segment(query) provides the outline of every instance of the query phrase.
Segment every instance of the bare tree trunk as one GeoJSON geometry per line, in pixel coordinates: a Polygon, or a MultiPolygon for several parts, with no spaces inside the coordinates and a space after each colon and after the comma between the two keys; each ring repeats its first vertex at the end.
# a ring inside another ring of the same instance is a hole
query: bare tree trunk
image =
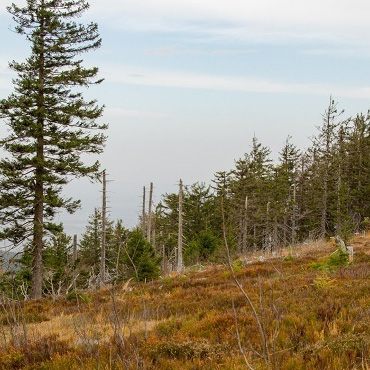
{"type": "Polygon", "coordinates": [[[76,266],[75,266],[77,258],[77,235],[74,235],[73,240],[73,248],[72,259],[73,277],[73,281],[76,277],[76,266]]]}
{"type": "Polygon", "coordinates": [[[326,235],[327,212],[328,190],[328,183],[329,157],[330,143],[331,135],[330,131],[331,123],[332,100],[330,96],[330,102],[329,107],[326,113],[326,130],[324,160],[323,186],[322,191],[322,198],[321,221],[321,225],[320,230],[321,238],[324,239],[326,235]]]}
{"type": "Polygon", "coordinates": [[[144,185],[143,190],[143,196],[142,213],[142,218],[141,222],[142,226],[142,229],[145,234],[146,230],[146,188],[144,185]]]}
{"type": "Polygon", "coordinates": [[[286,247],[287,245],[287,232],[288,222],[287,218],[288,218],[287,214],[287,210],[285,207],[284,214],[284,218],[283,235],[283,246],[286,247]]]}
{"type": "Polygon", "coordinates": [[[257,249],[257,228],[255,223],[253,226],[253,235],[254,241],[253,245],[254,247],[254,251],[258,250],[257,249]]]}
{"type": "Polygon", "coordinates": [[[154,249],[156,249],[156,232],[157,234],[156,225],[156,215],[152,216],[152,238],[151,242],[153,246],[154,249]]]}
{"type": "Polygon", "coordinates": [[[278,223],[277,216],[275,213],[274,217],[273,232],[273,244],[274,244],[271,249],[275,249],[277,248],[279,243],[278,232],[278,223]]]}
{"type": "Polygon", "coordinates": [[[338,235],[341,235],[342,233],[342,226],[341,207],[342,209],[341,200],[341,188],[342,184],[341,171],[341,164],[339,164],[339,172],[337,182],[337,216],[336,225],[337,229],[336,231],[338,235]]]}
{"type": "Polygon", "coordinates": [[[323,116],[325,123],[325,134],[324,163],[323,184],[322,193],[321,228],[321,238],[325,239],[327,232],[328,204],[329,188],[329,177],[330,157],[331,145],[334,138],[335,132],[335,128],[337,125],[334,121],[336,117],[337,117],[344,112],[337,114],[336,104],[330,95],[330,103],[328,108],[323,116]]]}
{"type": "Polygon", "coordinates": [[[296,215],[297,211],[296,198],[296,185],[294,182],[293,189],[293,203],[292,222],[292,245],[295,245],[296,241],[296,215]]]}
{"type": "Polygon", "coordinates": [[[105,281],[105,271],[106,249],[106,172],[104,169],[103,174],[103,194],[102,215],[102,233],[101,250],[100,271],[100,284],[101,288],[104,285],[105,281]]]}
{"type": "Polygon", "coordinates": [[[243,252],[245,252],[247,250],[248,246],[248,207],[248,198],[246,195],[245,203],[245,207],[243,221],[243,252]]]}
{"type": "Polygon", "coordinates": [[[153,184],[151,181],[150,186],[149,200],[148,213],[148,222],[147,235],[147,239],[149,243],[151,240],[152,221],[152,206],[153,188],[153,184]]]}
{"type": "Polygon", "coordinates": [[[183,244],[182,246],[183,230],[183,213],[182,215],[183,209],[183,184],[181,179],[180,178],[179,189],[179,218],[178,229],[178,233],[177,264],[177,271],[178,273],[182,273],[183,269],[183,256],[182,252],[183,244]]]}
{"type": "Polygon", "coordinates": [[[322,198],[322,202],[321,221],[321,225],[320,230],[321,238],[324,239],[326,235],[327,212],[327,208],[328,188],[328,175],[326,169],[324,175],[324,180],[322,198]]]}
{"type": "Polygon", "coordinates": [[[339,137],[339,146],[338,167],[337,189],[337,209],[336,226],[337,230],[336,231],[337,235],[341,235],[342,233],[342,173],[343,175],[342,170],[343,152],[344,148],[343,147],[343,132],[344,131],[340,130],[339,137]]]}
{"type": "Polygon", "coordinates": [[[243,214],[244,213],[243,209],[241,209],[238,216],[239,220],[238,220],[239,225],[238,238],[237,251],[238,253],[242,253],[243,249],[244,229],[243,214]]]}
{"type": "Polygon", "coordinates": [[[267,202],[266,211],[266,217],[265,236],[265,249],[267,246],[267,248],[270,252],[272,249],[272,240],[270,226],[270,215],[269,217],[270,209],[270,201],[267,202]]]}
{"type": "Polygon", "coordinates": [[[166,261],[165,244],[163,242],[162,247],[162,271],[164,275],[167,272],[166,261]]]}

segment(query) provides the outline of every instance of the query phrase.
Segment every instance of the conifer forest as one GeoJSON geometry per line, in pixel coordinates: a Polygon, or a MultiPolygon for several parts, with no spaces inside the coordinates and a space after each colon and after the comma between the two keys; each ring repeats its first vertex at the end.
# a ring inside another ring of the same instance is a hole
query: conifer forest
{"type": "Polygon", "coordinates": [[[11,95],[0,97],[0,121],[8,134],[0,138],[0,238],[2,244],[0,282],[0,369],[357,369],[370,370],[370,113],[364,111],[350,117],[335,95],[322,98],[321,122],[313,122],[309,147],[295,146],[293,131],[281,145],[280,151],[276,154],[255,135],[250,137],[244,153],[235,159],[232,168],[220,168],[209,182],[188,183],[175,177],[176,191],[154,196],[156,186],[150,178],[142,186],[136,227],[128,227],[123,219],[112,219],[107,205],[111,175],[98,161],[110,133],[104,115],[104,102],[87,98],[87,88],[105,83],[99,68],[85,63],[83,58],[101,48],[102,40],[96,22],[88,23],[89,5],[85,0],[26,0],[8,5],[7,10],[13,20],[13,31],[27,42],[29,54],[25,60],[10,61],[9,65],[14,74],[11,95]],[[74,214],[82,205],[76,192],[73,199],[65,196],[64,189],[71,182],[83,178],[99,184],[101,200],[87,217],[83,233],[70,236],[56,216],[64,210],[72,221],[74,214]]]}

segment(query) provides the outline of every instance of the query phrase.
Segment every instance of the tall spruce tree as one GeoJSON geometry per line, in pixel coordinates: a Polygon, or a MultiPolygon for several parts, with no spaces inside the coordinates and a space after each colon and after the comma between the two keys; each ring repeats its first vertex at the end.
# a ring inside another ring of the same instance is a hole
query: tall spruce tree
{"type": "Polygon", "coordinates": [[[338,113],[337,107],[337,103],[330,97],[329,105],[324,114],[322,114],[323,123],[318,135],[314,139],[314,148],[317,155],[316,159],[318,162],[318,189],[321,194],[321,201],[319,205],[321,215],[320,226],[320,235],[323,240],[327,235],[330,213],[330,200],[332,188],[331,189],[331,184],[333,176],[332,172],[332,167],[335,145],[337,139],[339,123],[337,122],[337,118],[345,111],[343,110],[338,113]]]}
{"type": "Polygon", "coordinates": [[[297,174],[298,162],[300,155],[298,148],[291,142],[291,137],[289,136],[286,140],[284,146],[279,154],[279,164],[275,169],[274,182],[273,180],[271,192],[274,200],[274,219],[283,219],[283,225],[280,226],[283,232],[283,245],[286,246],[288,241],[288,230],[291,229],[291,236],[290,240],[292,244],[295,244],[296,240],[297,203],[297,195],[296,197],[297,189],[297,174]]]}
{"type": "Polygon", "coordinates": [[[100,153],[103,149],[105,137],[99,130],[105,129],[106,125],[99,124],[96,120],[102,115],[103,107],[98,107],[96,100],[86,101],[77,87],[85,87],[102,82],[96,79],[98,68],[84,68],[81,59],[77,58],[80,54],[100,47],[101,41],[96,23],[82,25],[73,21],[90,7],[85,0],[27,0],[23,7],[13,4],[7,8],[16,23],[15,31],[19,34],[25,36],[31,47],[30,55],[23,63],[11,62],[10,67],[19,75],[14,81],[15,92],[0,102],[0,116],[6,120],[10,132],[9,136],[0,141],[1,147],[9,153],[9,157],[0,161],[0,221],[2,226],[0,238],[18,245],[28,240],[32,241],[33,248],[32,281],[32,298],[40,298],[42,293],[42,251],[47,232],[58,228],[53,222],[54,214],[63,208],[72,213],[79,205],[79,201],[64,198],[61,193],[63,186],[74,177],[86,176],[93,180],[98,177],[99,162],[87,166],[81,159],[81,153],[100,153]]]}

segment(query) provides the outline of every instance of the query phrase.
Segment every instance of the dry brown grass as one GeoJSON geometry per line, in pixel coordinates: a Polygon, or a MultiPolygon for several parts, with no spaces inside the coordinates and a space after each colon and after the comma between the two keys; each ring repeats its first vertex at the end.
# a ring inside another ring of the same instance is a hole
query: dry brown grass
{"type": "MultiPolygon", "coordinates": [[[[351,242],[356,252],[354,265],[324,273],[314,269],[311,263],[325,260],[336,248],[330,243],[312,243],[281,251],[280,257],[264,256],[269,260],[236,266],[235,274],[256,307],[267,337],[271,358],[269,366],[257,353],[261,353],[261,342],[255,320],[245,299],[232,281],[230,274],[223,266],[206,267],[202,271],[181,276],[169,275],[157,281],[141,285],[143,296],[137,283],[95,292],[84,292],[90,298],[85,301],[67,301],[64,296],[55,301],[48,299],[26,303],[24,308],[18,311],[17,318],[24,318],[28,341],[13,342],[14,328],[4,318],[8,313],[1,313],[3,319],[0,334],[0,369],[203,369],[244,369],[245,365],[237,343],[235,324],[237,318],[241,344],[249,361],[255,369],[368,369],[370,362],[370,245],[370,235],[360,235],[351,242]],[[232,308],[233,300],[236,318],[232,308]],[[144,313],[143,298],[146,308],[144,313]]],[[[243,260],[254,261],[259,254],[245,256],[243,260]]],[[[17,334],[22,335],[24,328],[19,325],[17,334]]]]}

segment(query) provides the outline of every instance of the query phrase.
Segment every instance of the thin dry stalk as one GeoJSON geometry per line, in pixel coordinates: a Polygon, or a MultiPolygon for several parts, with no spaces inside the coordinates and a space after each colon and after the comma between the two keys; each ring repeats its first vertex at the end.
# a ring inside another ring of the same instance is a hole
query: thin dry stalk
{"type": "Polygon", "coordinates": [[[235,274],[232,264],[231,259],[230,252],[227,239],[225,217],[223,196],[221,196],[221,210],[222,214],[223,234],[225,246],[227,254],[227,261],[230,272],[233,279],[236,285],[243,295],[247,301],[252,311],[256,324],[257,324],[262,343],[263,349],[263,357],[269,369],[271,367],[270,356],[266,337],[266,333],[264,328],[259,317],[256,309],[254,305],[249,296],[240,283],[235,274]]]}
{"type": "Polygon", "coordinates": [[[247,366],[250,370],[254,370],[254,369],[249,362],[244,350],[241,342],[238,324],[237,318],[237,314],[235,309],[234,300],[232,297],[232,303],[233,313],[235,324],[235,328],[238,345],[239,349],[243,356],[244,361],[247,366]]]}
{"type": "MultiPolygon", "coordinates": [[[[140,284],[138,284],[143,306],[143,313],[145,332],[145,339],[149,338],[148,337],[147,326],[147,316],[146,303],[144,298],[144,294],[142,288],[140,284]]],[[[128,251],[125,245],[123,245],[125,252],[133,267],[135,272],[135,275],[138,282],[139,280],[139,275],[137,269],[137,268],[128,251]]]]}

